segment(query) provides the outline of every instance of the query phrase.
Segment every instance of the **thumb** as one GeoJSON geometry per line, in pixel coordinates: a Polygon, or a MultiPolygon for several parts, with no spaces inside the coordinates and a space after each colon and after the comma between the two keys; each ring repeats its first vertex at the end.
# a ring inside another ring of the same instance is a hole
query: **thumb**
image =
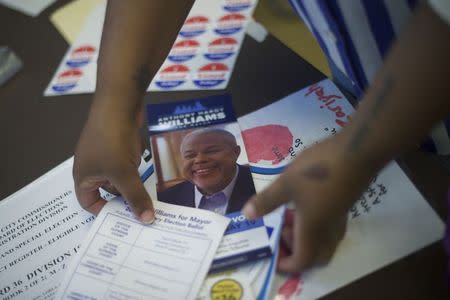
{"type": "Polygon", "coordinates": [[[117,189],[120,193],[127,201],[131,207],[133,212],[138,218],[142,222],[146,224],[153,223],[154,219],[154,211],[152,202],[140,179],[139,175],[136,169],[132,168],[128,171],[122,173],[114,178],[112,178],[111,182],[117,189]]]}
{"type": "Polygon", "coordinates": [[[242,212],[248,219],[254,219],[266,214],[272,211],[281,205],[289,201],[290,197],[290,188],[288,178],[286,178],[286,173],[284,173],[268,187],[260,193],[251,197],[245,205],[242,212]]]}

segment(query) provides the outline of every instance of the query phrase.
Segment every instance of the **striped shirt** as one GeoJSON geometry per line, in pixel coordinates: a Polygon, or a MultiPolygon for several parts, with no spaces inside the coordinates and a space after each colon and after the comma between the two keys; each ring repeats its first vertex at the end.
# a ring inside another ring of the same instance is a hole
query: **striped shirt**
{"type": "MultiPolygon", "coordinates": [[[[380,67],[394,40],[405,30],[408,20],[413,13],[418,1],[414,0],[290,0],[291,4],[317,39],[326,56],[335,81],[341,87],[352,93],[355,97],[360,98],[380,67]]],[[[450,154],[450,121],[443,121],[435,128],[423,145],[427,150],[436,151],[442,154],[450,154]]],[[[450,24],[450,0],[429,0],[430,6],[445,20],[450,24]]]]}

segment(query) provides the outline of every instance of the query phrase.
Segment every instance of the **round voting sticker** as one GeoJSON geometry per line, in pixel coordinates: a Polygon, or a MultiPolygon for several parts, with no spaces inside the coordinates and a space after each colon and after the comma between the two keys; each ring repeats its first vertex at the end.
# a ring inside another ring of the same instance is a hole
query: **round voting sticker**
{"type": "Polygon", "coordinates": [[[235,38],[226,37],[222,37],[224,38],[219,38],[214,40],[208,45],[208,49],[204,56],[208,59],[215,61],[225,59],[231,56],[235,53],[236,53],[236,50],[238,43],[235,38]]]}
{"type": "Polygon", "coordinates": [[[217,34],[222,35],[230,35],[240,31],[243,27],[246,19],[243,15],[236,13],[232,13],[221,17],[217,23],[216,29],[214,30],[217,34]]]}
{"type": "Polygon", "coordinates": [[[239,12],[247,9],[252,5],[252,1],[250,0],[225,0],[224,3],[223,9],[229,12],[239,12]]]}
{"type": "Polygon", "coordinates": [[[188,39],[190,40],[183,40],[175,43],[170,52],[168,56],[168,59],[173,62],[177,63],[184,62],[191,59],[195,56],[200,45],[196,40],[188,39]]]}
{"type": "Polygon", "coordinates": [[[217,281],[211,288],[210,295],[212,300],[213,299],[229,299],[238,300],[242,299],[243,293],[243,288],[241,284],[237,281],[233,279],[224,279],[217,281]]]}
{"type": "Polygon", "coordinates": [[[73,70],[68,70],[61,73],[57,76],[56,82],[52,87],[52,89],[56,92],[65,92],[75,87],[83,74],[80,69],[71,69],[73,70]]]}
{"type": "Polygon", "coordinates": [[[85,46],[78,47],[73,50],[70,55],[66,62],[66,65],[72,68],[76,68],[81,67],[89,63],[95,55],[96,49],[95,47],[89,45],[85,45],[85,46]]]}
{"type": "Polygon", "coordinates": [[[156,79],[155,84],[162,89],[170,89],[179,86],[185,82],[188,76],[189,68],[184,65],[175,64],[167,67],[161,70],[158,75],[156,79]]]}
{"type": "Polygon", "coordinates": [[[209,20],[207,17],[203,16],[194,16],[187,19],[181,29],[179,33],[179,35],[186,38],[190,38],[195,37],[200,35],[206,31],[209,20]]]}
{"type": "Polygon", "coordinates": [[[225,64],[219,63],[211,63],[201,67],[197,72],[197,74],[193,81],[196,86],[203,88],[207,88],[214,87],[224,82],[229,69],[225,64]]]}

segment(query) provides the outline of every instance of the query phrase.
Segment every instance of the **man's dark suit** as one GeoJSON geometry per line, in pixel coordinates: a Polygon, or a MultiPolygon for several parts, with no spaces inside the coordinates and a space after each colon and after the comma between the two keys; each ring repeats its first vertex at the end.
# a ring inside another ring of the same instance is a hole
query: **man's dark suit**
{"type": "MultiPolygon", "coordinates": [[[[226,214],[233,212],[240,211],[245,203],[255,192],[253,181],[249,167],[238,165],[239,171],[231,196],[228,203],[226,214]]],[[[194,186],[190,181],[185,181],[174,186],[162,192],[158,193],[158,200],[167,203],[191,207],[195,207],[195,195],[194,186]]]]}

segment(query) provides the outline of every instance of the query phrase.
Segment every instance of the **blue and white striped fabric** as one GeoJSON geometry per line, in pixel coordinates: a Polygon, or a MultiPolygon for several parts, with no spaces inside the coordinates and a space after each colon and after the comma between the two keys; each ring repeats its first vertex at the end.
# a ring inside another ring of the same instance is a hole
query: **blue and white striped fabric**
{"type": "MultiPolygon", "coordinates": [[[[288,0],[316,38],[327,57],[335,82],[358,98],[360,98],[380,67],[393,42],[406,27],[409,18],[413,13],[418,0],[288,0]]],[[[439,123],[424,145],[426,149],[443,154],[450,154],[450,122],[446,121],[439,123]]]]}

